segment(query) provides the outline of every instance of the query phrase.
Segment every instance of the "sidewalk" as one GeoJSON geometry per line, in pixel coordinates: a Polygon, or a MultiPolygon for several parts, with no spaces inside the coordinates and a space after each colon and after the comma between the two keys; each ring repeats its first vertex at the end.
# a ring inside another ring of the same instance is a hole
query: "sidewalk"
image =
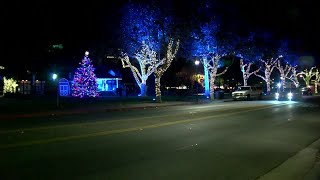
{"type": "Polygon", "coordinates": [[[259,178],[259,180],[313,180],[319,180],[320,178],[320,156],[319,152],[320,146],[320,139],[318,139],[310,145],[299,152],[274,169],[268,173],[259,178]]]}
{"type": "Polygon", "coordinates": [[[17,114],[0,114],[0,119],[9,119],[24,118],[39,117],[56,116],[60,116],[73,115],[80,114],[97,113],[101,112],[122,111],[126,111],[136,109],[148,109],[162,107],[176,106],[187,105],[197,104],[216,103],[220,103],[229,101],[233,101],[230,99],[217,99],[212,102],[208,99],[202,99],[197,102],[195,101],[168,101],[160,103],[152,102],[139,102],[131,104],[122,103],[114,104],[102,105],[86,107],[82,107],[66,109],[59,109],[48,111],[42,111],[29,113],[17,114]]]}

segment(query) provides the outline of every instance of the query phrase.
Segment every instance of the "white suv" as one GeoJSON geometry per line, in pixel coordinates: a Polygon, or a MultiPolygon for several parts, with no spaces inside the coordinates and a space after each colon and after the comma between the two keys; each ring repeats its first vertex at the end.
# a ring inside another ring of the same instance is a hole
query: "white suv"
{"type": "Polygon", "coordinates": [[[259,99],[263,96],[262,95],[263,92],[261,87],[251,86],[239,86],[237,91],[232,92],[232,96],[233,100],[244,99],[245,99],[249,100],[253,98],[259,99]]]}

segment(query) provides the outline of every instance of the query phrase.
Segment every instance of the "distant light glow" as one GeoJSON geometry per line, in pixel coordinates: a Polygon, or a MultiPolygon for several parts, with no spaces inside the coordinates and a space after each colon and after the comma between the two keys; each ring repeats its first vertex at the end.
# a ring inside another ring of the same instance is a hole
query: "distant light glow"
{"type": "Polygon", "coordinates": [[[89,54],[88,50],[87,52],[86,50],[85,55],[88,56],[89,54]]]}
{"type": "Polygon", "coordinates": [[[197,59],[195,62],[195,65],[199,65],[200,63],[199,59],[198,61],[197,59]]]}
{"type": "Polygon", "coordinates": [[[279,89],[281,87],[281,83],[278,83],[277,86],[279,89]]]}
{"type": "Polygon", "coordinates": [[[52,79],[55,80],[57,79],[58,75],[54,73],[52,76],[52,79]]]}
{"type": "Polygon", "coordinates": [[[51,48],[55,49],[59,49],[59,50],[63,49],[63,44],[56,44],[51,46],[53,47],[51,48]]]}

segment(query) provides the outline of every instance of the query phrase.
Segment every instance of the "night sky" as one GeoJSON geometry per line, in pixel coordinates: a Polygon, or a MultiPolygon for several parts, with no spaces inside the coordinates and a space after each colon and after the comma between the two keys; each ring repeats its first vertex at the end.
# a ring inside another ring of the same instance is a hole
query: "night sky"
{"type": "MultiPolygon", "coordinates": [[[[0,65],[16,65],[18,61],[25,65],[55,63],[47,59],[47,50],[50,45],[62,43],[64,46],[64,57],[60,58],[66,63],[73,64],[79,61],[85,50],[93,51],[97,49],[102,50],[108,48],[119,48],[119,42],[117,42],[118,29],[121,16],[121,7],[129,0],[105,1],[85,1],[87,2],[75,1],[72,3],[65,1],[14,1],[2,3],[1,12],[2,35],[1,42],[1,51],[2,56],[0,65]]],[[[156,2],[170,13],[184,21],[187,21],[191,14],[196,14],[195,6],[206,6],[209,8],[214,8],[215,13],[219,14],[228,30],[237,31],[252,31],[269,32],[279,39],[287,38],[293,42],[291,45],[302,55],[312,55],[319,57],[317,42],[320,40],[319,29],[317,26],[319,16],[316,10],[318,6],[314,2],[306,0],[300,1],[273,1],[268,0],[260,1],[245,1],[227,0],[205,1],[172,1],[166,0],[156,2]]]]}

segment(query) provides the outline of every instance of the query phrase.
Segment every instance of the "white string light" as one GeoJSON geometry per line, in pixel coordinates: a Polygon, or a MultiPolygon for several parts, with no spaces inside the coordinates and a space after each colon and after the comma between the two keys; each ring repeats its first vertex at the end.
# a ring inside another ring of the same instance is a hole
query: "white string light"
{"type": "Polygon", "coordinates": [[[240,68],[243,75],[243,85],[246,86],[247,86],[247,82],[249,78],[251,75],[256,73],[260,71],[261,67],[258,67],[260,68],[254,71],[250,72],[251,71],[251,67],[253,64],[252,62],[246,63],[244,63],[244,62],[241,58],[240,63],[240,68]]]}
{"type": "Polygon", "coordinates": [[[170,66],[177,53],[179,46],[179,39],[177,42],[174,51],[173,48],[173,40],[171,39],[168,44],[166,56],[163,59],[159,60],[155,59],[157,58],[153,58],[154,61],[153,62],[155,69],[154,74],[155,72],[155,91],[157,99],[157,102],[161,102],[161,81],[160,83],[161,78],[164,73],[170,66]]]}
{"type": "Polygon", "coordinates": [[[297,74],[297,76],[300,76],[300,74],[305,82],[307,88],[310,84],[310,81],[312,77],[316,75],[316,72],[313,71],[315,67],[312,67],[310,70],[306,69],[303,71],[297,74]]]}
{"type": "Polygon", "coordinates": [[[125,68],[130,68],[132,72],[136,82],[140,88],[141,92],[141,95],[144,96],[146,95],[145,89],[146,82],[149,76],[154,72],[155,68],[154,64],[151,62],[155,61],[156,57],[156,52],[152,50],[151,50],[149,46],[143,42],[142,43],[142,47],[140,51],[135,54],[135,57],[138,62],[139,67],[135,67],[130,61],[129,57],[126,53],[122,53],[120,59],[122,63],[122,67],[125,68]]]}
{"type": "Polygon", "coordinates": [[[271,84],[272,80],[271,79],[271,75],[273,71],[276,66],[276,62],[277,63],[279,58],[273,58],[266,60],[267,61],[261,59],[259,60],[263,63],[264,67],[264,76],[260,75],[261,74],[253,73],[257,76],[261,78],[266,82],[267,86],[267,92],[269,93],[271,90],[271,84]]]}

